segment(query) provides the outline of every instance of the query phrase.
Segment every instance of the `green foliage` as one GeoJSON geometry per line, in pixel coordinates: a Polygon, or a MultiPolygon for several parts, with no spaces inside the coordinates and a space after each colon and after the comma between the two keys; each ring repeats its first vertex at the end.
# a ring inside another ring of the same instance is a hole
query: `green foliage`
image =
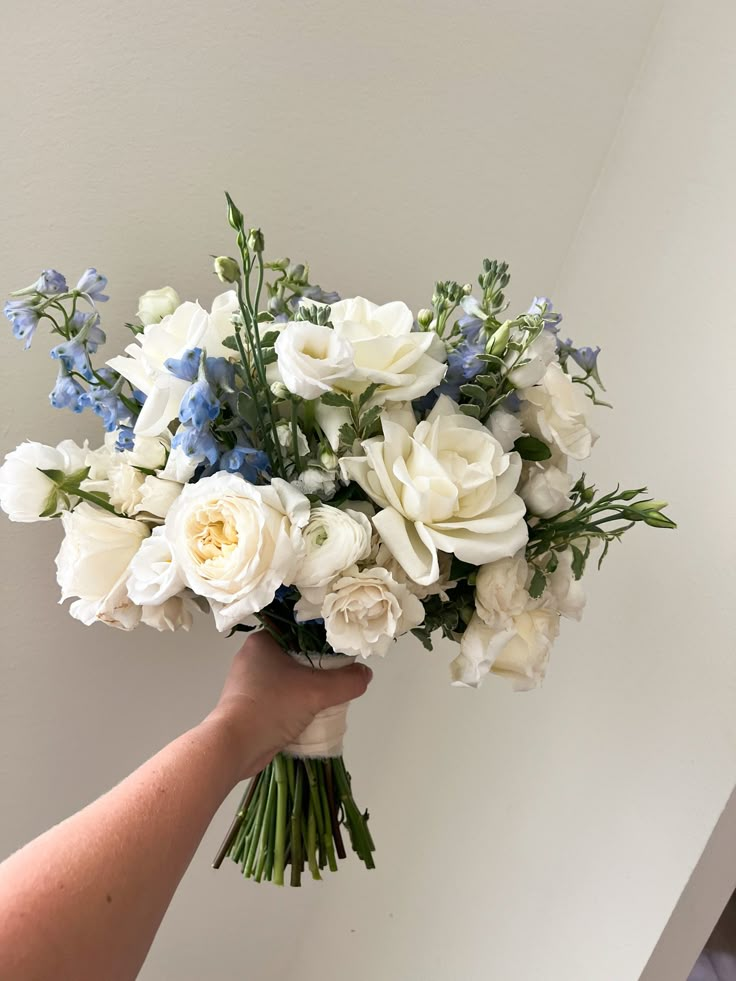
{"type": "Polygon", "coordinates": [[[522,436],[517,439],[514,444],[514,449],[518,452],[522,459],[529,461],[541,461],[549,459],[552,456],[550,447],[543,441],[531,436],[522,436]]]}

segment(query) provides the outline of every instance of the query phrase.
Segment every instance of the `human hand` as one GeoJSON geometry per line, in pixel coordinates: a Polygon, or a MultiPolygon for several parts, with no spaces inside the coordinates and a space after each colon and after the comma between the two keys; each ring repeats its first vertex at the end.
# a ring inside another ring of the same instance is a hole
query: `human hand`
{"type": "Polygon", "coordinates": [[[234,784],[260,771],[282,748],[295,740],[320,711],[328,707],[355,699],[364,693],[372,677],[372,671],[362,663],[327,671],[302,666],[285,653],[264,630],[250,635],[234,659],[217,705],[206,721],[220,726],[232,753],[234,784]]]}

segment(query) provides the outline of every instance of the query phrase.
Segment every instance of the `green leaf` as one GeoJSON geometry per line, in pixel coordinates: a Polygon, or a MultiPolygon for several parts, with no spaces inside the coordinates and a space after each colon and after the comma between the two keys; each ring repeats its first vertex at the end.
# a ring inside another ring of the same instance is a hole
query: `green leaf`
{"type": "Polygon", "coordinates": [[[548,561],[545,567],[546,573],[550,574],[554,573],[558,566],[559,562],[558,555],[554,552],[552,552],[548,561]]]}
{"type": "Polygon", "coordinates": [[[531,598],[534,599],[541,597],[546,587],[546,574],[540,569],[536,567],[530,583],[528,591],[531,598]]]}
{"type": "Polygon", "coordinates": [[[380,387],[380,383],[371,383],[360,395],[358,402],[359,409],[362,409],[373,396],[380,387]]]}
{"type": "Polygon", "coordinates": [[[351,408],[353,404],[351,399],[346,394],[334,391],[326,393],[321,396],[321,400],[324,405],[351,408]]]}
{"type": "Polygon", "coordinates": [[[349,423],[345,423],[340,427],[339,434],[339,442],[345,446],[351,448],[356,439],[357,441],[358,435],[354,427],[349,423]]]}
{"type": "Polygon", "coordinates": [[[267,331],[261,338],[261,345],[264,347],[272,348],[276,341],[279,336],[279,331],[267,331]]]}
{"type": "Polygon", "coordinates": [[[482,403],[485,402],[486,392],[484,388],[479,385],[473,384],[465,384],[460,387],[460,392],[467,397],[482,403]]]}
{"type": "Polygon", "coordinates": [[[433,646],[431,637],[431,633],[426,630],[426,628],[415,628],[410,631],[414,636],[418,638],[426,650],[431,651],[433,650],[433,646]]]}
{"type": "Polygon", "coordinates": [[[237,340],[235,335],[229,335],[222,341],[222,345],[228,349],[236,351],[239,351],[237,340]]]}
{"type": "Polygon", "coordinates": [[[369,434],[382,415],[383,410],[383,406],[377,405],[365,412],[360,419],[360,428],[363,435],[369,434]]]}
{"type": "Polygon", "coordinates": [[[61,486],[64,482],[67,476],[63,470],[53,469],[48,469],[36,468],[50,480],[58,486],[61,486]]]}
{"type": "Polygon", "coordinates": [[[498,384],[499,379],[497,375],[484,373],[476,376],[474,380],[475,384],[482,385],[488,388],[493,387],[498,384]]]}
{"type": "Polygon", "coordinates": [[[479,360],[486,363],[492,364],[496,364],[500,367],[505,367],[505,362],[499,356],[490,354],[481,354],[476,356],[478,361],[479,360]]]}
{"type": "Polygon", "coordinates": [[[517,439],[514,444],[514,448],[524,460],[533,461],[541,461],[549,459],[552,456],[550,447],[543,441],[531,436],[522,436],[517,439]]]}
{"type": "Polygon", "coordinates": [[[579,580],[583,574],[585,566],[585,556],[581,550],[575,545],[569,545],[573,556],[571,567],[575,580],[579,580]]]}
{"type": "Polygon", "coordinates": [[[62,483],[62,490],[72,490],[80,485],[82,481],[88,478],[90,471],[90,467],[85,467],[66,476],[62,483]]]}
{"type": "Polygon", "coordinates": [[[449,576],[451,581],[458,581],[468,579],[470,575],[477,572],[477,566],[463,561],[453,555],[452,558],[449,576]]]}
{"type": "Polygon", "coordinates": [[[56,491],[52,491],[47,500],[44,510],[40,513],[39,517],[44,518],[52,517],[56,516],[58,508],[58,497],[56,491]]]}
{"type": "Polygon", "coordinates": [[[467,403],[459,406],[460,412],[468,416],[478,419],[480,418],[480,408],[477,404],[471,403],[467,403]]]}

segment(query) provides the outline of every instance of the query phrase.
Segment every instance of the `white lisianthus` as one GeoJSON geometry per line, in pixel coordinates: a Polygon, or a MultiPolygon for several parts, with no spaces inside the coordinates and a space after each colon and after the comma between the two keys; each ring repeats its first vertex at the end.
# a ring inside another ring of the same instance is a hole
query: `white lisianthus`
{"type": "Polygon", "coordinates": [[[127,583],[128,594],[132,601],[138,605],[159,606],[185,589],[185,582],[177,566],[164,527],[155,528],[150,537],[143,541],[130,562],[127,583]]]}
{"type": "Polygon", "coordinates": [[[548,518],[568,508],[572,503],[570,493],[575,482],[574,478],[562,469],[552,464],[539,464],[533,463],[525,467],[520,486],[519,493],[531,514],[543,518],[548,518]]]}
{"type": "MultiPolygon", "coordinates": [[[[510,382],[516,389],[520,389],[535,385],[542,379],[548,366],[556,359],[556,342],[555,335],[550,331],[542,330],[521,355],[515,351],[509,352],[505,359],[507,366],[513,365],[518,359],[519,363],[509,371],[508,376],[510,382]]],[[[511,334],[510,340],[522,340],[526,336],[520,331],[511,334]]]]}
{"type": "Polygon", "coordinates": [[[574,384],[558,363],[554,362],[548,366],[539,384],[522,390],[519,394],[524,401],[521,410],[521,418],[526,431],[550,444],[556,445],[561,452],[577,460],[588,458],[597,436],[590,428],[588,418],[590,403],[579,385],[574,384]]]}
{"type": "Polygon", "coordinates": [[[182,398],[189,387],[189,382],[171,375],[164,366],[168,359],[180,359],[187,350],[200,346],[211,357],[229,357],[232,353],[221,343],[232,331],[231,318],[237,307],[237,297],[233,290],[215,298],[210,314],[195,302],[186,301],[159,322],[150,323],[131,345],[126,346],[126,356],[113,357],[106,363],[147,396],[134,427],[137,435],[155,436],[163,432],[177,416],[182,398]]]}
{"type": "Polygon", "coordinates": [[[324,501],[328,501],[335,495],[339,481],[339,474],[334,470],[325,470],[320,467],[310,466],[301,472],[291,483],[302,493],[306,495],[314,495],[324,501]]]}
{"type": "Polygon", "coordinates": [[[515,493],[522,465],[518,453],[507,454],[484,424],[459,412],[456,403],[443,395],[426,420],[419,423],[411,434],[386,413],[382,420],[384,435],[363,441],[364,457],[347,457],[340,461],[345,476],[356,481],[381,509],[374,518],[374,527],[409,577],[423,586],[439,579],[439,551],[456,555],[460,560],[479,565],[512,555],[525,545],[528,537],[523,500],[515,493]]]}
{"type": "Polygon", "coordinates": [[[296,426],[296,436],[297,444],[295,448],[294,443],[294,435],[292,426],[287,420],[282,420],[277,423],[276,428],[280,446],[287,450],[290,455],[295,456],[298,449],[299,456],[303,459],[309,454],[309,444],[303,432],[300,427],[296,426]]]}
{"type": "Polygon", "coordinates": [[[281,379],[289,391],[305,399],[312,400],[333,389],[335,384],[352,374],[354,353],[351,343],[331,328],[304,321],[295,321],[287,324],[276,340],[275,347],[281,379]]]}
{"type": "Polygon", "coordinates": [[[56,470],[68,476],[78,473],[85,468],[86,447],[80,447],[71,440],[65,440],[54,447],[31,441],[24,442],[6,455],[4,464],[0,468],[0,506],[13,522],[31,522],[50,519],[51,515],[43,513],[62,510],[68,506],[67,501],[59,495],[57,485],[40,470],[56,470]]]}
{"type": "Polygon", "coordinates": [[[178,293],[171,287],[167,286],[162,288],[149,290],[139,298],[137,317],[144,326],[160,322],[166,316],[170,315],[181,303],[178,293]]]}
{"type": "Polygon", "coordinates": [[[117,516],[83,502],[72,512],[65,512],[61,517],[65,536],[56,559],[57,577],[62,592],[61,601],[71,597],[79,597],[70,607],[70,613],[88,625],[98,619],[127,630],[135,626],[140,618],[140,612],[131,602],[125,585],[129,566],[144,539],[150,535],[149,529],[143,522],[117,516]]]}
{"type": "Polygon", "coordinates": [[[238,475],[222,471],[186,486],[166,516],[166,532],[175,561],[186,584],[194,593],[209,599],[218,630],[225,631],[267,605],[281,585],[291,583],[304,553],[303,530],[309,519],[310,509],[309,500],[284,480],[275,477],[270,485],[254,486],[238,475]]]}
{"type": "Polygon", "coordinates": [[[511,451],[517,439],[524,435],[519,417],[513,413],[501,408],[492,411],[488,420],[488,425],[493,435],[506,453],[511,451]]]}
{"type": "Polygon", "coordinates": [[[424,619],[424,606],[404,585],[397,583],[386,569],[376,567],[359,571],[355,565],[334,582],[322,605],[327,641],[337,653],[367,657],[372,654],[385,656],[393,640],[419,625],[424,619]]]}
{"type": "Polygon", "coordinates": [[[332,450],[336,453],[339,449],[340,439],[340,431],[343,425],[353,423],[350,411],[347,407],[327,405],[320,401],[316,405],[315,414],[317,423],[327,439],[332,450]]]}
{"type": "MultiPolygon", "coordinates": [[[[367,557],[371,547],[372,528],[369,519],[358,511],[344,510],[324,504],[312,506],[308,522],[303,530],[305,552],[292,584],[297,586],[306,602],[312,604],[321,602],[326,587],[341,572],[367,557]]],[[[312,616],[320,616],[319,611],[312,616]]]]}
{"type": "Polygon", "coordinates": [[[354,358],[354,367],[349,377],[333,382],[334,387],[352,393],[362,392],[368,385],[374,383],[380,386],[373,398],[373,402],[413,400],[426,394],[440,383],[445,373],[445,348],[433,331],[419,332],[413,330],[414,319],[411,311],[403,302],[397,301],[379,306],[359,296],[332,304],[330,318],[336,335],[352,347],[354,358]]]}

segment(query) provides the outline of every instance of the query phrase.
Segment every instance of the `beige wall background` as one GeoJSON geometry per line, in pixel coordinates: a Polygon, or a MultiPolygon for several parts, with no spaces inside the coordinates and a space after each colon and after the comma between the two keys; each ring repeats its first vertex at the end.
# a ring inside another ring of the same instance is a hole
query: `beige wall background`
{"type": "MultiPolygon", "coordinates": [[[[676,535],[637,530],[590,582],[585,622],[564,628],[544,689],[522,697],[491,681],[479,692],[452,690],[447,683],[448,648],[429,655],[408,641],[379,666],[370,697],[354,707],[347,756],[380,848],[374,874],[350,864],[329,881],[289,892],[241,882],[233,866],[216,873],[208,867],[236,800],[224,804],[183,882],[141,976],[145,981],[367,979],[635,981],[651,958],[646,981],[683,980],[736,880],[733,836],[714,836],[706,862],[698,863],[736,782],[736,639],[734,632],[733,298],[736,144],[734,36],[736,12],[729,0],[558,0],[307,2],[46,2],[5,1],[2,8],[0,292],[4,295],[52,264],[73,276],[91,263],[109,275],[112,299],[105,310],[110,350],[121,346],[140,291],[170,282],[184,295],[209,300],[216,291],[207,256],[231,250],[221,193],[229,188],[252,221],[263,225],[270,253],[310,259],[316,280],[343,293],[426,304],[435,278],[470,278],[486,254],[511,261],[513,303],[524,307],[535,292],[553,295],[573,338],[603,345],[602,370],[616,412],[598,411],[600,441],[588,471],[603,485],[648,483],[682,524],[676,535]],[[689,881],[674,927],[665,928],[689,881]]],[[[82,628],[58,606],[53,564],[60,529],[1,522],[0,857],[103,791],[210,708],[234,648],[203,621],[188,637],[82,628]]],[[[0,337],[0,451],[23,440],[98,435],[94,418],[54,412],[45,401],[55,373],[41,336],[25,357],[6,329],[0,337]]]]}

